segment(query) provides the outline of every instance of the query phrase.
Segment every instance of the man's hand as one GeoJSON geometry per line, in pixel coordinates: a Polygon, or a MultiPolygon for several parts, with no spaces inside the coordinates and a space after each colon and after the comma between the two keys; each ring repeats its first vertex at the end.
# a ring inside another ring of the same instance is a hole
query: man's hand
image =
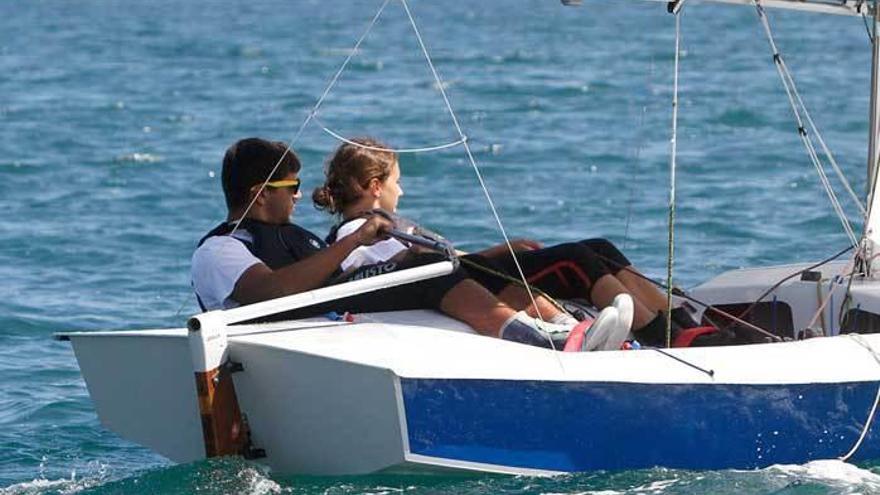
{"type": "Polygon", "coordinates": [[[372,215],[367,217],[366,221],[355,233],[359,245],[370,245],[388,238],[388,232],[394,228],[394,223],[387,218],[381,215],[372,215]]]}

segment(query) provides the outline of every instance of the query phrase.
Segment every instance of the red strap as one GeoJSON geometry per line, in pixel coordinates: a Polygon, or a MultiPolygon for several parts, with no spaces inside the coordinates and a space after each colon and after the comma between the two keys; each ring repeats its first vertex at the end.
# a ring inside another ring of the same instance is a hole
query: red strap
{"type": "Polygon", "coordinates": [[[672,347],[678,348],[683,347],[690,347],[693,342],[697,337],[708,334],[715,333],[717,329],[711,326],[704,326],[700,327],[696,327],[682,330],[672,343],[672,347]]]}
{"type": "Polygon", "coordinates": [[[578,324],[570,331],[563,350],[565,352],[580,352],[585,336],[585,332],[588,331],[593,322],[592,318],[588,318],[578,323],[578,324]]]}

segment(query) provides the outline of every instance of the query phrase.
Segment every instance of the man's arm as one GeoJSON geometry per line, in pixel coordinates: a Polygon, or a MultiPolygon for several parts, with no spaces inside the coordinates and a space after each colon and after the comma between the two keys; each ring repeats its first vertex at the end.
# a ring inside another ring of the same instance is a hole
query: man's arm
{"type": "Polygon", "coordinates": [[[390,222],[384,218],[372,217],[354,233],[305,259],[279,269],[273,270],[263,263],[257,263],[246,270],[239,278],[231,295],[232,299],[243,305],[303,292],[317,288],[340,267],[341,262],[356,248],[362,245],[368,245],[382,239],[391,226],[390,222]]]}

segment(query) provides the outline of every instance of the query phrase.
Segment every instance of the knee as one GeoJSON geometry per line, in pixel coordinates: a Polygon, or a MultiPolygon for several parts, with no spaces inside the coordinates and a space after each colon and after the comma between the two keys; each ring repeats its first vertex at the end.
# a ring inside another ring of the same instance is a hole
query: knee
{"type": "Polygon", "coordinates": [[[632,264],[625,255],[609,240],[602,238],[594,238],[580,241],[580,244],[592,251],[605,263],[610,271],[615,274],[624,268],[632,264]]]}
{"type": "Polygon", "coordinates": [[[582,243],[565,243],[558,246],[564,251],[566,257],[577,265],[585,274],[588,279],[590,284],[594,283],[607,274],[612,273],[609,268],[594,251],[582,243]]]}

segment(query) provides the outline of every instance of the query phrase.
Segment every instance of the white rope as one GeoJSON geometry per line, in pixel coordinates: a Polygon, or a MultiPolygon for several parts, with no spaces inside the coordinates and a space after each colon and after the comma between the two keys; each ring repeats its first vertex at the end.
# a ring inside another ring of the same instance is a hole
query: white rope
{"type": "Polygon", "coordinates": [[[266,185],[277,170],[287,153],[290,153],[305,129],[314,117],[325,99],[338,80],[340,76],[346,68],[355,54],[358,52],[360,46],[377,22],[390,0],[384,0],[380,7],[372,19],[367,27],[332,78],[310,112],[305,119],[281,156],[258,190],[257,193],[248,205],[241,217],[235,222],[235,226],[229,235],[233,235],[239,227],[241,220],[243,220],[251,209],[260,193],[265,189],[266,185]]]}
{"type": "MultiPolygon", "coordinates": [[[[434,65],[408,5],[407,0],[400,0],[412,27],[426,61],[431,71],[437,86],[442,96],[453,123],[461,139],[465,152],[478,180],[493,215],[516,267],[525,289],[540,321],[545,321],[537,304],[509,238],[474,157],[447,95],[442,81],[434,65]]],[[[564,370],[561,360],[556,356],[559,366],[564,370]]],[[[556,349],[551,338],[551,348],[556,349]]]]}
{"type": "MultiPolygon", "coordinates": [[[[821,290],[822,284],[822,280],[817,281],[818,294],[817,299],[818,305],[816,311],[806,327],[807,328],[812,328],[820,317],[823,319],[823,331],[824,329],[824,311],[834,292],[833,278],[827,295],[823,296],[821,290]]],[[[842,277],[853,268],[857,254],[857,251],[855,251],[849,261],[838,274],[838,277],[842,277]]],[[[830,328],[826,335],[833,333],[834,327],[834,322],[833,320],[829,322],[830,324],[830,328]]]]}
{"type": "Polygon", "coordinates": [[[467,141],[467,136],[463,137],[455,141],[443,144],[433,146],[417,148],[390,148],[376,147],[362,144],[346,138],[331,129],[318,119],[316,113],[313,117],[313,119],[325,133],[344,143],[368,150],[393,152],[399,154],[429,152],[447,149],[463,144],[467,141]]]}
{"type": "Polygon", "coordinates": [[[670,141],[671,148],[670,153],[670,188],[669,199],[667,277],[666,285],[667,289],[666,340],[666,347],[671,347],[672,317],[673,302],[672,298],[674,253],[674,231],[676,188],[677,130],[678,106],[678,93],[680,54],[680,42],[681,36],[680,23],[681,13],[680,4],[675,14],[675,40],[674,71],[672,111],[672,133],[670,141]]]}
{"type": "MultiPolygon", "coordinates": [[[[846,462],[857,452],[867,434],[874,419],[880,400],[880,386],[878,386],[878,390],[874,401],[868,416],[858,439],[851,449],[844,455],[837,459],[846,462]]],[[[858,334],[853,333],[848,335],[860,345],[868,350],[877,363],[880,364],[880,357],[867,341],[858,334]]]]}
{"type": "Polygon", "coordinates": [[[865,208],[853,190],[821,135],[799,93],[793,78],[778,49],[765,11],[759,0],[754,0],[756,11],[761,22],[773,54],[773,59],[798,126],[798,130],[811,161],[816,169],[823,187],[828,195],[833,207],[853,245],[857,245],[857,239],[841,205],[825,173],[822,162],[818,155],[805,126],[804,119],[809,126],[811,133],[815,135],[824,153],[841,182],[863,215],[867,214],[865,208]]]}

